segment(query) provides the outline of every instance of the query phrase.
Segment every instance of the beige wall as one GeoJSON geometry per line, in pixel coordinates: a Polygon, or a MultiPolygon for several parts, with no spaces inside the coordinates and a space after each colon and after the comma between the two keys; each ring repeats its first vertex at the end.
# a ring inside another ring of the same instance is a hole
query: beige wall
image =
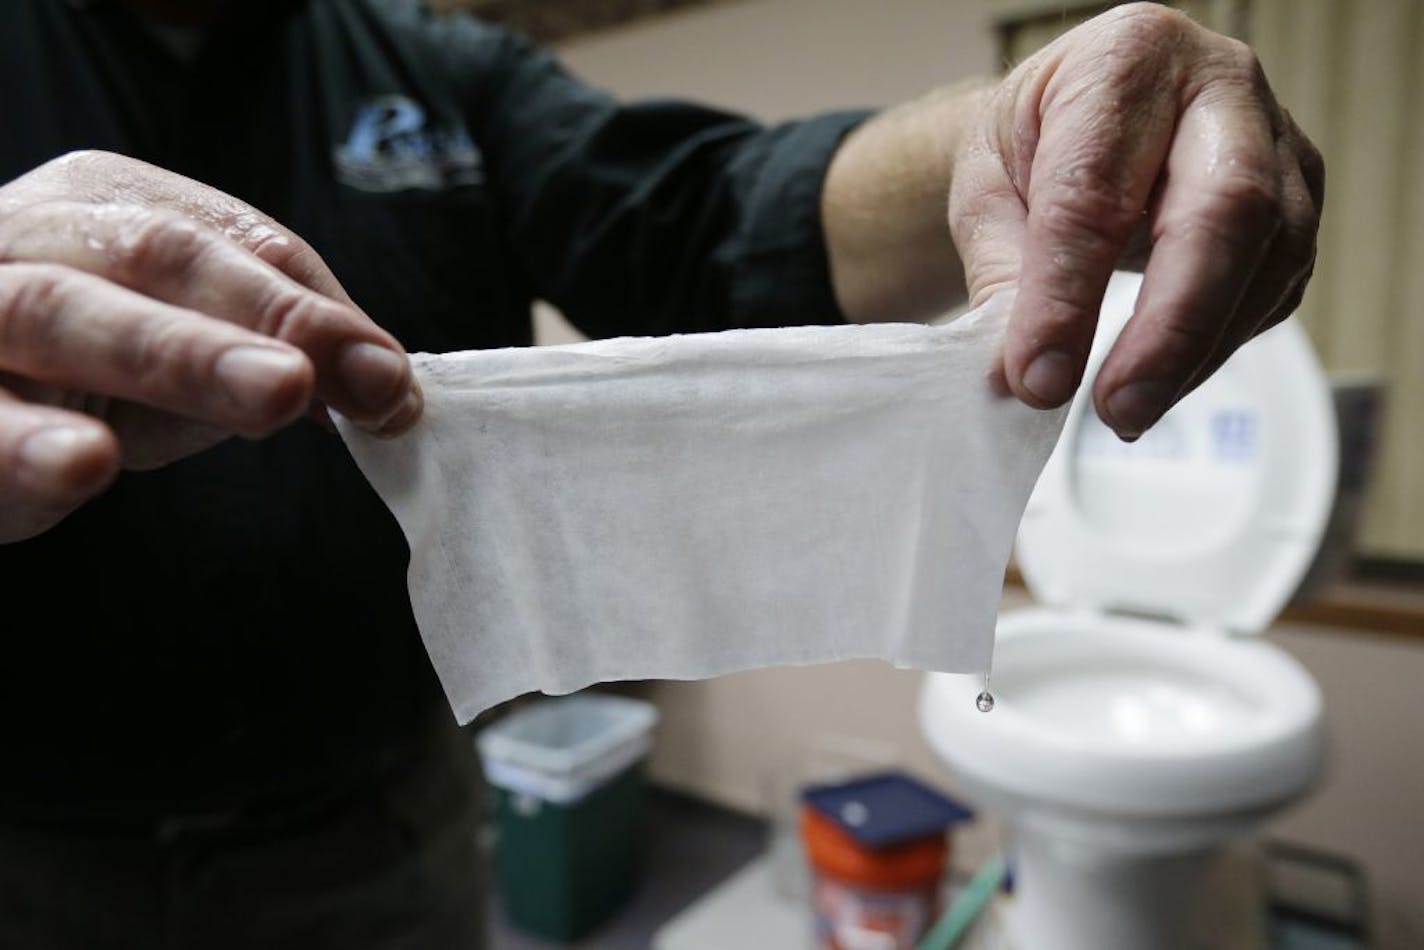
{"type": "MultiPolygon", "coordinates": [[[[994,45],[982,0],[750,0],[672,16],[576,43],[562,50],[566,62],[589,79],[624,96],[688,95],[774,119],[825,107],[889,104],[940,83],[993,69],[994,45]]],[[[1282,630],[1277,638],[1315,673],[1326,694],[1334,749],[1331,775],[1316,797],[1280,822],[1277,833],[1355,856],[1366,864],[1376,883],[1383,947],[1424,947],[1424,783],[1424,648],[1402,641],[1379,640],[1347,631],[1282,630]]],[[[868,740],[915,770],[948,782],[919,736],[912,706],[920,676],[870,662],[753,672],[704,683],[670,683],[655,689],[665,717],[653,772],[664,781],[744,809],[762,809],[774,778],[801,767],[819,736],[848,736],[868,740]]],[[[544,339],[566,338],[548,314],[543,314],[544,339]]],[[[972,858],[991,844],[983,833],[964,850],[972,858]]]]}
{"type": "Polygon", "coordinates": [[[993,54],[983,0],[757,0],[721,4],[664,17],[562,47],[565,61],[585,77],[624,96],[684,95],[735,108],[772,120],[828,108],[887,105],[955,79],[993,71],[993,54]]]}

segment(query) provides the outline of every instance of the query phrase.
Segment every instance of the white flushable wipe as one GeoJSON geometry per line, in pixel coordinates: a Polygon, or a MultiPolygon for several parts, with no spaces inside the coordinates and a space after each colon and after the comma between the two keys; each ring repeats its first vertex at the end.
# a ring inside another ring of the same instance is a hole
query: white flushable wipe
{"type": "Polygon", "coordinates": [[[988,375],[996,360],[1010,302],[1004,294],[944,327],[902,324],[753,330],[412,357],[427,405],[416,428],[395,440],[379,440],[337,420],[360,468],[398,519],[410,545],[409,590],[425,645],[460,722],[525,691],[568,692],[600,681],[650,678],[703,678],[746,668],[870,657],[938,671],[981,672],[988,668],[1003,572],[1028,495],[1061,429],[1064,413],[1035,411],[992,391],[988,375]]]}

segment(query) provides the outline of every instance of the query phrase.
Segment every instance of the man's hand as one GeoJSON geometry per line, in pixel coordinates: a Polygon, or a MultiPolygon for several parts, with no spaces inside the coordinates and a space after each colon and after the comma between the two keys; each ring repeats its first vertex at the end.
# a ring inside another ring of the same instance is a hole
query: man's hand
{"type": "Polygon", "coordinates": [[[971,300],[978,302],[1002,284],[1019,284],[1004,355],[1005,380],[1020,400],[1044,408],[1069,400],[1081,379],[1106,282],[1119,261],[1146,265],[1137,309],[1096,378],[1094,395],[1099,415],[1123,438],[1136,438],[1243,343],[1288,316],[1298,306],[1313,266],[1325,173],[1320,155],[1276,102],[1252,50],[1153,3],[1116,9],[1068,33],[1019,66],[991,96],[981,126],[964,141],[951,193],[950,224],[965,265],[971,300]]]}
{"type": "Polygon", "coordinates": [[[120,468],[153,468],[201,450],[235,434],[259,438],[327,405],[372,431],[394,435],[416,421],[423,405],[405,353],[397,342],[360,312],[313,250],[281,225],[233,197],[138,161],[107,153],[78,153],[57,159],[0,188],[0,543],[41,533],[108,485],[120,468]]]}
{"type": "Polygon", "coordinates": [[[1252,336],[1282,320],[1298,306],[1313,265],[1325,176],[1320,155],[1276,102],[1252,51],[1156,3],[1121,6],[1066,34],[1023,63],[997,86],[943,91],[877,117],[849,137],[830,167],[822,204],[836,294],[849,317],[862,320],[919,318],[947,310],[966,290],[975,305],[1003,286],[1018,285],[1003,360],[1003,381],[1024,403],[1047,408],[1067,402],[1081,381],[1106,283],[1114,267],[1146,267],[1136,311],[1097,377],[1094,394],[1099,414],[1122,438],[1134,439],[1252,336]],[[943,193],[950,181],[949,234],[943,234],[943,193]]]}

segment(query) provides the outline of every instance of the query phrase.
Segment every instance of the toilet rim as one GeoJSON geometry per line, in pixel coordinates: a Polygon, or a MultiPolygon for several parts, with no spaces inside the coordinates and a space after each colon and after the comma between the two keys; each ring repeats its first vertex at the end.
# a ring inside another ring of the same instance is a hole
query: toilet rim
{"type": "Polygon", "coordinates": [[[1270,643],[1162,630],[1163,622],[1140,618],[1067,613],[1053,608],[1032,608],[1004,615],[1000,628],[999,674],[1006,679],[1022,663],[1052,663],[1074,649],[1100,663],[1113,657],[1145,658],[1232,686],[1251,696],[1259,713],[1242,730],[1159,749],[1128,743],[1114,737],[1088,736],[1038,714],[1019,709],[1004,696],[991,714],[978,713],[972,701],[980,686],[973,678],[934,674],[926,684],[921,710],[930,738],[953,771],[973,784],[995,788],[1021,799],[1137,816],[1202,814],[1254,808],[1296,797],[1310,787],[1322,762],[1321,699],[1316,683],[1294,659],[1270,643]],[[1057,657],[1045,652],[1044,643],[1061,648],[1057,657]]]}
{"type": "MultiPolygon", "coordinates": [[[[1011,676],[1023,664],[1054,664],[1066,658],[1092,657],[1094,668],[1102,668],[1103,661],[1137,660],[1181,670],[1193,677],[1227,686],[1249,701],[1258,712],[1240,733],[1230,736],[1215,735],[1210,739],[1158,753],[1162,756],[1200,754],[1209,756],[1241,748],[1253,748],[1311,725],[1321,714],[1321,695],[1312,677],[1295,659],[1270,642],[1191,630],[1169,621],[1088,611],[1066,611],[1051,607],[1036,607],[1004,614],[998,628],[995,664],[1001,676],[1011,676]]],[[[1047,721],[1007,703],[994,710],[1004,716],[994,725],[1009,729],[1032,723],[1036,735],[1074,750],[1111,751],[1122,747],[1132,759],[1153,758],[1152,750],[1084,738],[1061,728],[1061,721],[1047,721]]]]}

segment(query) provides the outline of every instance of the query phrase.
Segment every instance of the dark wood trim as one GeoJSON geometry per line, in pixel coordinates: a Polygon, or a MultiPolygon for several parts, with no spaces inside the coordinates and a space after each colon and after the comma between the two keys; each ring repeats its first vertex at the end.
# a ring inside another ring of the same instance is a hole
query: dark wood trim
{"type": "Polygon", "coordinates": [[[1418,584],[1371,580],[1349,580],[1332,585],[1315,597],[1301,603],[1289,605],[1282,613],[1281,619],[1288,622],[1363,630],[1384,635],[1424,639],[1424,590],[1418,584]]]}

